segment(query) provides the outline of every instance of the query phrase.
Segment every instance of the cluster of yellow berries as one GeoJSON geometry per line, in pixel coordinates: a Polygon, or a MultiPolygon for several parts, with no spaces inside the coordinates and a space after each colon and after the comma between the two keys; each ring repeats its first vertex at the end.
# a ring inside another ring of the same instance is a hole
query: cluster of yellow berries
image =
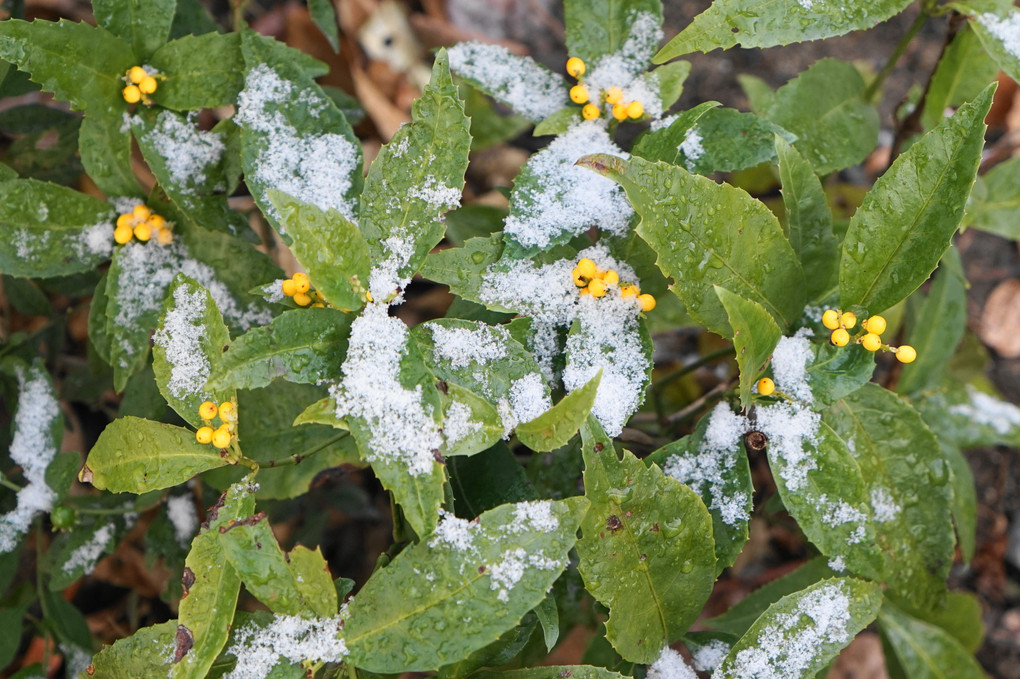
{"type": "Polygon", "coordinates": [[[205,401],[200,406],[198,412],[205,425],[199,428],[196,433],[196,440],[202,444],[212,443],[216,448],[223,449],[227,448],[236,436],[237,418],[236,407],[233,402],[225,401],[218,406],[210,401],[205,401]],[[218,416],[221,423],[215,430],[211,425],[211,421],[218,416]]]}
{"type": "Polygon", "coordinates": [[[642,294],[639,287],[634,284],[628,284],[620,285],[620,279],[618,273],[613,270],[601,270],[590,258],[581,258],[573,270],[572,275],[574,283],[581,289],[579,294],[599,298],[605,296],[610,289],[617,287],[623,299],[636,298],[643,312],[648,312],[654,309],[656,305],[655,297],[646,293],[642,294]]]}
{"type": "Polygon", "coordinates": [[[282,292],[287,296],[292,298],[297,305],[303,307],[310,305],[314,307],[324,307],[324,302],[321,294],[317,291],[310,291],[310,280],[306,274],[298,272],[292,278],[284,280],[281,285],[282,292]]]}
{"type": "Polygon", "coordinates": [[[132,211],[120,215],[117,220],[114,235],[115,241],[119,244],[125,244],[134,238],[142,242],[149,241],[154,235],[158,243],[165,245],[173,241],[173,235],[165,218],[152,212],[145,204],[137,204],[132,211]]]}
{"type": "MultiPolygon", "coordinates": [[[[905,364],[913,362],[917,356],[916,350],[912,346],[904,345],[893,347],[883,344],[881,334],[887,329],[887,322],[882,316],[874,315],[862,321],[861,328],[864,332],[858,333],[854,341],[864,347],[867,351],[875,352],[881,349],[894,353],[898,361],[905,364]]],[[[851,340],[850,332],[857,324],[857,316],[851,312],[842,312],[832,309],[827,309],[822,316],[822,322],[825,327],[831,330],[830,341],[834,346],[841,347],[846,346],[851,340]]]]}
{"type": "MultiPolygon", "coordinates": [[[[579,80],[578,84],[572,87],[569,92],[570,100],[577,104],[583,105],[582,116],[585,120],[594,120],[601,116],[602,110],[600,106],[592,102],[588,88],[580,81],[586,70],[585,62],[577,57],[572,57],[567,60],[566,69],[569,75],[579,80]]],[[[643,104],[639,101],[624,102],[622,89],[614,86],[605,91],[602,96],[607,104],[611,106],[611,114],[616,120],[639,119],[644,114],[643,104]]]]}
{"type": "Polygon", "coordinates": [[[140,66],[135,66],[127,70],[123,79],[126,84],[122,91],[122,95],[125,101],[132,104],[142,101],[147,105],[151,103],[149,96],[158,89],[158,80],[162,77],[158,73],[152,72],[140,66]]]}

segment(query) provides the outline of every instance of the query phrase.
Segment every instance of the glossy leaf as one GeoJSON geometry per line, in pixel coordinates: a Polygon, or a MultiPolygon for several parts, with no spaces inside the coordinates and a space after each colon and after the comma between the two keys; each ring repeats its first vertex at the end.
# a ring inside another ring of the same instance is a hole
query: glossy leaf
{"type": "Polygon", "coordinates": [[[131,152],[132,140],[130,132],[125,126],[122,113],[114,109],[106,110],[99,108],[88,112],[83,119],[79,132],[79,144],[81,161],[86,173],[108,197],[141,197],[142,190],[135,176],[131,162],[131,152]]]}
{"type": "MultiPolygon", "coordinates": [[[[607,55],[621,51],[631,36],[633,27],[640,14],[651,14],[657,27],[662,23],[662,3],[658,0],[565,0],[563,8],[567,50],[568,56],[581,58],[586,64],[589,71],[597,67],[599,60],[607,55]]],[[[657,36],[653,33],[649,36],[641,35],[645,44],[628,46],[630,52],[647,51],[649,55],[658,47],[657,36]]]]}
{"type": "Polygon", "coordinates": [[[900,610],[886,599],[879,614],[878,626],[885,642],[883,646],[892,650],[899,665],[909,669],[910,677],[918,679],[932,679],[950,677],[957,679],[983,679],[986,675],[969,651],[947,632],[936,626],[922,621],[900,610]]]}
{"type": "Polygon", "coordinates": [[[492,264],[499,260],[504,248],[502,233],[497,232],[486,238],[471,238],[464,243],[463,247],[446,249],[428,256],[422,274],[428,279],[448,285],[452,293],[469,300],[481,303],[479,296],[482,283],[482,276],[492,264]]]}
{"type": "Polygon", "coordinates": [[[477,679],[559,679],[566,677],[573,679],[625,679],[625,675],[600,667],[587,665],[553,665],[513,670],[495,671],[484,671],[471,675],[477,679]]]}
{"type": "Polygon", "coordinates": [[[119,640],[104,648],[93,657],[89,672],[84,672],[79,676],[94,679],[121,679],[125,677],[163,676],[169,675],[171,664],[168,654],[151,652],[154,647],[162,648],[173,647],[178,622],[174,619],[169,621],[140,629],[130,636],[119,640]]]}
{"type": "Polygon", "coordinates": [[[708,101],[663,120],[661,126],[642,135],[636,141],[631,152],[635,155],[650,161],[664,161],[671,164],[681,164],[686,158],[686,154],[681,151],[681,147],[687,139],[689,131],[695,128],[698,121],[709,111],[721,105],[717,102],[708,101]]]}
{"type": "Polygon", "coordinates": [[[656,465],[648,467],[626,450],[621,461],[598,423],[590,417],[583,431],[585,497],[592,504],[581,526],[583,536],[577,546],[580,571],[589,592],[611,611],[605,635],[619,654],[631,662],[652,663],[663,647],[677,639],[695,621],[712,588],[716,573],[715,545],[712,536],[712,519],[699,497],[691,489],[664,474],[656,465]]]}
{"type": "Polygon", "coordinates": [[[93,0],[93,12],[97,23],[130,45],[137,60],[142,63],[167,40],[177,4],[176,0],[93,0]]]}
{"type": "Polygon", "coordinates": [[[842,347],[836,347],[828,342],[812,342],[811,347],[812,358],[807,367],[807,378],[815,404],[822,407],[858,390],[870,381],[875,371],[875,354],[858,345],[842,347]]]}
{"type": "Polygon", "coordinates": [[[220,531],[233,523],[249,517],[254,513],[254,490],[253,475],[227,489],[209,512],[206,526],[194,539],[186,560],[183,580],[185,588],[179,607],[179,615],[175,646],[174,663],[170,673],[171,679],[201,679],[205,676],[225,645],[234,616],[241,583],[240,577],[227,560],[222,546],[220,531]]]}
{"type": "Polygon", "coordinates": [[[1017,48],[1015,26],[1020,14],[1014,4],[1003,0],[980,0],[968,2],[953,2],[948,5],[955,10],[972,18],[970,24],[984,48],[1002,70],[1015,79],[1020,79],[1020,55],[1017,48]]]}
{"type": "Polygon", "coordinates": [[[964,102],[975,99],[986,85],[996,77],[999,67],[983,47],[975,31],[969,25],[965,25],[956,35],[942,55],[932,77],[924,103],[924,109],[921,120],[925,129],[932,129],[944,118],[946,110],[958,106],[964,102]]]}
{"type": "Polygon", "coordinates": [[[602,375],[602,370],[585,385],[569,393],[558,403],[541,415],[516,427],[516,434],[521,443],[538,452],[546,452],[554,450],[566,444],[582,426],[591,411],[602,375]]]}
{"type": "Polygon", "coordinates": [[[121,94],[124,84],[121,79],[129,67],[135,66],[133,52],[127,44],[103,28],[65,20],[54,22],[39,20],[28,22],[16,19],[0,22],[0,57],[13,63],[30,74],[31,79],[61,100],[69,102],[77,110],[91,109],[125,111],[127,106],[121,94]]]}
{"type": "Polygon", "coordinates": [[[505,431],[502,417],[494,405],[480,395],[457,384],[448,384],[442,396],[443,421],[441,429],[444,444],[440,447],[440,453],[445,456],[472,455],[490,448],[502,439],[505,431]]]}
{"type": "Polygon", "coordinates": [[[113,227],[114,213],[109,204],[63,186],[30,179],[18,179],[0,183],[0,255],[0,269],[7,275],[42,278],[72,274],[92,270],[109,257],[113,250],[113,227]]]}
{"type": "Polygon", "coordinates": [[[198,444],[192,431],[183,428],[134,417],[124,417],[114,421],[105,428],[89,454],[80,478],[98,488],[116,492],[140,493],[175,486],[204,471],[226,465],[230,462],[219,450],[208,444],[198,444]]]}
{"type": "Polygon", "coordinates": [[[352,665],[372,672],[389,673],[430,670],[458,660],[489,643],[514,626],[525,613],[538,605],[567,563],[567,554],[576,542],[576,532],[589,503],[581,497],[560,501],[503,505],[480,515],[477,525],[447,516],[439,531],[404,549],[387,567],[374,573],[351,604],[344,634],[352,665]],[[436,634],[453,621],[466,622],[456,635],[436,634]],[[465,543],[452,536],[464,534],[465,543]]]}
{"type": "Polygon", "coordinates": [[[864,100],[866,85],[858,70],[850,63],[833,59],[822,59],[775,92],[770,109],[765,114],[766,118],[796,136],[795,146],[817,173],[824,174],[860,163],[875,149],[879,128],[878,110],[864,100]]]}
{"type": "Polygon", "coordinates": [[[716,284],[759,304],[773,316],[781,328],[789,328],[799,315],[804,303],[804,290],[802,270],[774,215],[761,203],[740,190],[690,173],[679,167],[632,158],[628,161],[609,156],[587,156],[579,162],[620,183],[641,219],[636,231],[658,254],[657,264],[663,273],[677,281],[672,289],[680,298],[691,316],[710,330],[728,337],[732,333],[725,311],[714,290],[716,284]]]}
{"type": "MultiPolygon", "coordinates": [[[[1020,240],[1020,158],[1012,158],[994,167],[986,174],[980,177],[981,195],[974,205],[968,205],[968,214],[965,220],[968,225],[1012,240],[1020,240]]],[[[978,198],[977,186],[973,198],[978,198]]]]}
{"type": "Polygon", "coordinates": [[[346,352],[351,317],[333,308],[309,308],[286,311],[275,318],[269,325],[254,328],[235,339],[214,366],[209,383],[211,389],[252,389],[266,386],[279,377],[296,383],[315,384],[325,376],[338,375],[346,352]]]}
{"type": "Polygon", "coordinates": [[[498,443],[489,449],[471,457],[452,457],[447,460],[447,470],[454,496],[454,506],[457,517],[470,520],[490,509],[509,502],[519,502],[537,499],[537,495],[520,463],[505,443],[498,443]]]}
{"type": "Polygon", "coordinates": [[[772,317],[758,304],[734,294],[722,287],[715,286],[715,291],[726,311],[730,326],[733,330],[732,338],[739,370],[739,389],[741,404],[744,409],[750,407],[752,386],[763,373],[782,334],[772,317]]]}
{"type": "Polygon", "coordinates": [[[751,113],[744,113],[728,108],[711,108],[689,129],[679,147],[678,163],[692,172],[708,176],[714,172],[725,172],[739,170],[774,161],[776,156],[774,140],[778,135],[793,143],[797,137],[777,125],[751,113]]]}
{"type": "Polygon", "coordinates": [[[907,7],[909,0],[875,0],[850,4],[836,0],[815,0],[808,2],[795,0],[715,0],[709,8],[700,14],[656,55],[653,60],[657,64],[694,51],[708,52],[718,48],[727,49],[738,44],[745,48],[775,46],[842,35],[855,30],[866,29],[897,14],[907,7]]]}
{"type": "Polygon", "coordinates": [[[985,129],[984,118],[989,109],[994,88],[989,86],[975,102],[962,106],[952,118],[945,120],[910,147],[876,183],[852,218],[844,241],[839,276],[840,299],[843,307],[862,306],[872,313],[880,313],[908,295],[928,278],[945,251],[962,218],[963,209],[979,164],[985,129]]]}
{"type": "Polygon", "coordinates": [[[838,271],[839,249],[833,230],[832,215],[822,185],[810,163],[785,140],[778,136],[775,140],[786,218],[784,229],[802,265],[808,299],[812,300],[829,291],[835,282],[838,271]]]}
{"type": "Polygon", "coordinates": [[[801,591],[785,596],[766,610],[733,647],[713,675],[719,679],[743,679],[757,672],[770,671],[789,679],[810,679],[825,667],[862,630],[874,620],[883,601],[880,585],[851,578],[834,578],[821,581],[801,591]]]}
{"type": "Polygon", "coordinates": [[[244,62],[240,50],[240,35],[236,33],[206,33],[202,35],[187,35],[167,43],[155,52],[149,60],[150,64],[166,77],[151,98],[159,105],[176,111],[187,111],[214,107],[236,103],[238,94],[243,85],[244,62]]]}
{"type": "Polygon", "coordinates": [[[870,501],[876,540],[885,558],[885,581],[892,590],[920,606],[936,605],[944,595],[944,581],[951,565],[954,542],[950,511],[951,491],[951,469],[939,452],[937,441],[916,411],[884,388],[870,383],[832,405],[825,413],[825,420],[853,450],[865,480],[870,501]]]}
{"type": "Polygon", "coordinates": [[[915,395],[912,399],[928,425],[939,439],[946,439],[962,449],[980,446],[1007,445],[1013,446],[1020,445],[1020,408],[998,396],[965,384],[956,379],[946,376],[938,387],[915,395]]]}
{"type": "Polygon", "coordinates": [[[155,335],[153,351],[153,367],[159,391],[170,406],[187,422],[197,429],[205,424],[198,413],[199,406],[207,400],[217,404],[232,400],[235,387],[229,385],[207,390],[206,384],[210,375],[219,364],[224,350],[230,343],[230,336],[219,311],[207,290],[193,280],[183,275],[178,275],[170,286],[159,325],[155,335]]]}
{"type": "Polygon", "coordinates": [[[947,439],[939,438],[940,453],[951,470],[952,498],[950,506],[959,546],[965,562],[969,563],[974,557],[976,545],[977,515],[977,494],[974,477],[968,461],[959,448],[947,439]]]}

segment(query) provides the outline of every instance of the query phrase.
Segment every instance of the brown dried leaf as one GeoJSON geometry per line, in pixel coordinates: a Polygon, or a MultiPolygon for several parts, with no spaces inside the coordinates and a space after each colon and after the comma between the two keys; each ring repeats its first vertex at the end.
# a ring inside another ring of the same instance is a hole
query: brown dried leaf
{"type": "Polygon", "coordinates": [[[986,344],[1000,355],[1007,358],[1020,358],[1020,279],[1008,279],[999,284],[992,292],[987,299],[978,330],[979,335],[986,344]]]}

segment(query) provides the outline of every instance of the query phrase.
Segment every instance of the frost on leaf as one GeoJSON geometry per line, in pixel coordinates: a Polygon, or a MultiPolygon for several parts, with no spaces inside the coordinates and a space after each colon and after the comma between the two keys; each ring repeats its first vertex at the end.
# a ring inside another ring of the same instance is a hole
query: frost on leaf
{"type": "Polygon", "coordinates": [[[345,613],[344,609],[334,618],[311,619],[295,616],[277,615],[269,625],[262,627],[251,624],[241,628],[236,635],[234,644],[227,649],[227,653],[238,658],[235,666],[223,679],[266,679],[275,667],[282,663],[298,664],[307,661],[314,663],[339,663],[348,655],[348,648],[340,637],[345,613]]]}
{"type": "Polygon", "coordinates": [[[483,90],[532,121],[537,123],[569,105],[568,86],[563,78],[540,65],[530,58],[516,55],[503,46],[468,41],[454,46],[448,49],[451,70],[458,75],[478,84],[483,90]]]}
{"type": "Polygon", "coordinates": [[[967,394],[969,403],[961,403],[949,407],[949,412],[954,415],[965,417],[975,425],[983,427],[988,427],[998,435],[1005,437],[1020,429],[1020,408],[1013,404],[996,398],[967,385],[967,394]]]}
{"type": "Polygon", "coordinates": [[[13,420],[13,437],[9,451],[11,461],[20,467],[26,484],[17,494],[17,504],[14,509],[0,517],[0,553],[10,552],[17,546],[20,536],[26,533],[36,515],[50,511],[57,494],[46,484],[45,473],[48,466],[58,452],[52,429],[60,421],[61,413],[51,384],[43,367],[38,363],[28,368],[20,367],[15,370],[19,388],[18,408],[13,420]]]}
{"type": "Polygon", "coordinates": [[[1000,17],[993,13],[983,13],[977,17],[981,25],[993,36],[1002,43],[1003,48],[1016,59],[1020,59],[1020,13],[1014,9],[1005,17],[1000,17]]]}
{"type": "MultiPolygon", "coordinates": [[[[260,144],[253,178],[263,189],[274,188],[303,202],[312,204],[322,210],[335,209],[351,222],[356,222],[356,202],[345,198],[352,185],[352,174],[359,169],[360,149],[343,135],[329,132],[299,132],[289,120],[292,115],[317,117],[333,104],[309,89],[299,91],[295,84],[284,79],[268,65],[261,64],[249,70],[245,80],[245,87],[238,97],[238,111],[234,119],[238,125],[259,135],[260,144]]],[[[263,194],[261,204],[275,217],[275,210],[263,194]]]]}
{"type": "Polygon", "coordinates": [[[574,165],[578,159],[588,154],[603,153],[628,158],[627,154],[615,144],[600,121],[584,121],[574,126],[528,160],[516,182],[510,201],[510,214],[505,220],[504,237],[526,248],[543,248],[584,232],[593,226],[615,235],[625,234],[634,213],[621,187],[611,180],[587,169],[574,165]]]}
{"type": "Polygon", "coordinates": [[[115,524],[109,523],[99,528],[89,540],[72,551],[62,567],[63,573],[72,573],[80,568],[84,575],[91,573],[100,557],[109,546],[115,535],[115,524]]]}
{"type": "Polygon", "coordinates": [[[184,118],[164,109],[157,116],[152,127],[142,132],[141,141],[149,146],[162,158],[176,191],[188,195],[212,189],[225,190],[225,186],[216,187],[208,186],[209,172],[219,164],[226,147],[220,136],[213,132],[199,130],[191,118],[184,118]]]}
{"type": "Polygon", "coordinates": [[[167,387],[176,398],[182,399],[204,393],[204,385],[208,381],[211,368],[202,346],[202,341],[207,332],[203,319],[207,306],[207,297],[202,289],[190,293],[187,285],[180,285],[174,290],[173,301],[165,315],[163,326],[154,334],[154,342],[164,349],[166,359],[171,369],[167,387]]]}
{"type": "Polygon", "coordinates": [[[667,646],[662,649],[658,658],[649,666],[646,679],[697,679],[697,676],[680,653],[667,646]]]}

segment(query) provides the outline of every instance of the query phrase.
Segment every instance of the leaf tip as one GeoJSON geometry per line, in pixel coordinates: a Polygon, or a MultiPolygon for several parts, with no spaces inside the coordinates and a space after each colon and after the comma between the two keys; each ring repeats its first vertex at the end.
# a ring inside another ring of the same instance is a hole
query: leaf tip
{"type": "Polygon", "coordinates": [[[626,169],[625,160],[617,156],[606,154],[591,154],[583,156],[576,161],[575,165],[590,169],[604,176],[608,176],[612,174],[620,174],[624,173],[626,169]]]}

